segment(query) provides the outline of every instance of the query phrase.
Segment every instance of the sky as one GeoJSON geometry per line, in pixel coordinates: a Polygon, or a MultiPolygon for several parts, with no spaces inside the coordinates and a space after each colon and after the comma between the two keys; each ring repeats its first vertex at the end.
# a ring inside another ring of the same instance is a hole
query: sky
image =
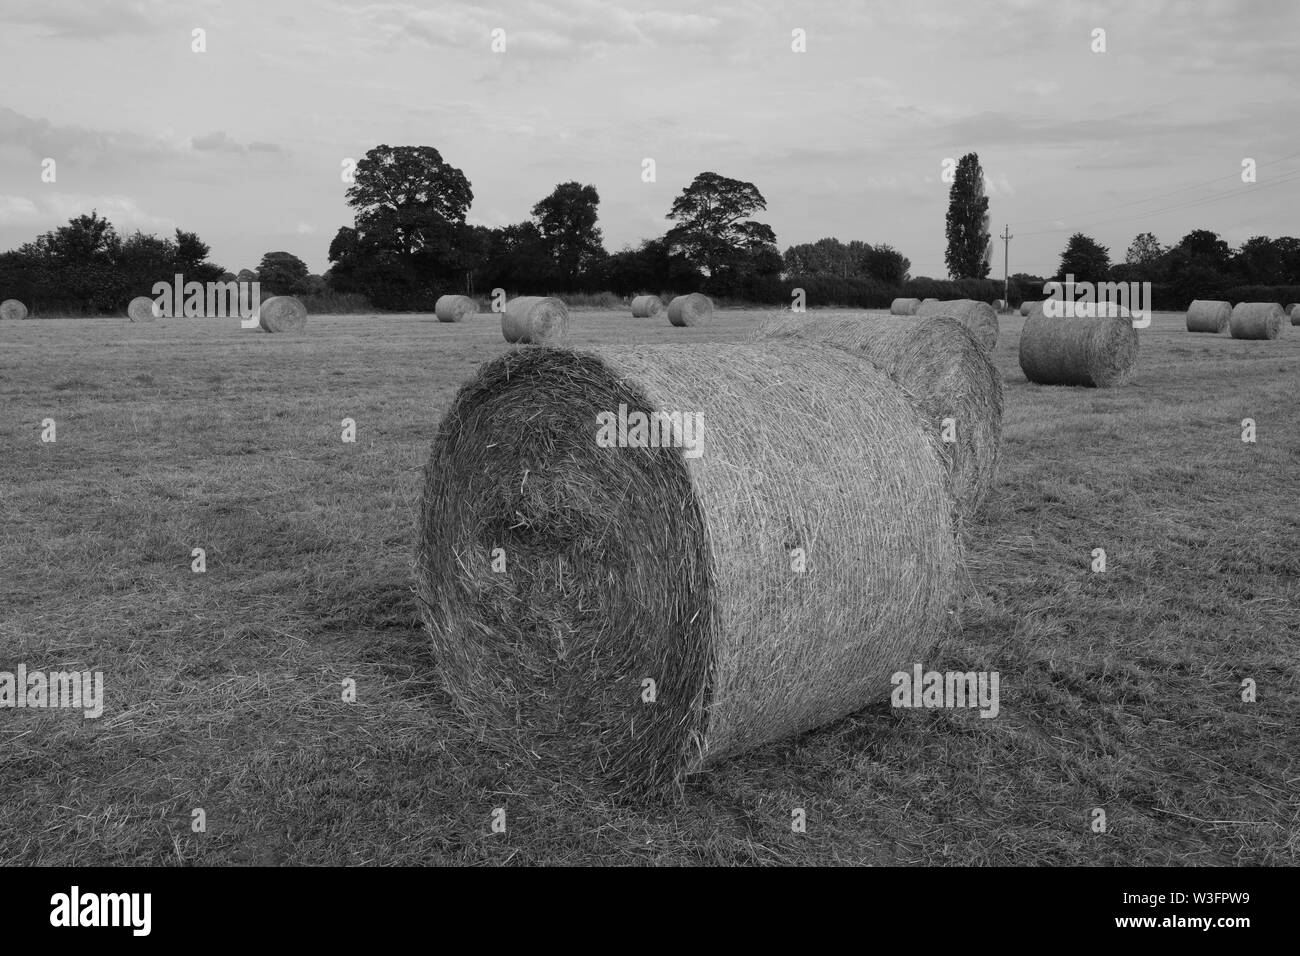
{"type": "MultiPolygon", "coordinates": [[[[629,4],[583,0],[499,4],[249,0],[47,0],[0,5],[0,250],[9,249],[94,208],[122,232],[196,230],[226,269],[255,268],[265,251],[289,250],[323,273],[330,239],[353,218],[344,198],[343,164],[379,144],[433,146],[473,184],[470,222],[494,227],[520,221],[558,183],[575,180],[600,191],[600,222],[609,251],[664,234],[672,199],[701,171],[754,182],[768,202],[757,218],[774,227],[780,248],[829,236],[893,245],[912,260],[912,276],[944,276],[945,161],[976,151],[984,168],[994,234],[1010,224],[1009,271],[1051,275],[1072,231],[1096,237],[1119,262],[1136,233],[1150,231],[1169,245],[1194,228],[1211,228],[1235,246],[1254,235],[1300,235],[1300,97],[1295,84],[1300,5],[1292,0],[1158,0],[1086,3],[967,0],[869,4],[830,0],[734,0],[629,4]],[[41,181],[45,159],[55,159],[55,183],[41,181]],[[641,178],[645,158],[655,159],[655,182],[641,178]],[[1241,181],[1247,159],[1255,162],[1255,183],[1241,181]],[[194,51],[194,30],[204,30],[206,52],[194,51]]],[[[996,238],[992,276],[1003,275],[1003,242],[996,238]]]]}

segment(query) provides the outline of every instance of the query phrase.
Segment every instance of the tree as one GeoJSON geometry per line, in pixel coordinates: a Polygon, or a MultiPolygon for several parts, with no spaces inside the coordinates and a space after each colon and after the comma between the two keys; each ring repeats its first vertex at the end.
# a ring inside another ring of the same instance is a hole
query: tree
{"type": "Polygon", "coordinates": [[[1109,250],[1079,231],[1071,236],[1061,256],[1057,274],[1058,278],[1062,279],[1071,274],[1077,282],[1090,282],[1099,283],[1107,280],[1110,267],[1109,250]]]}
{"type": "Polygon", "coordinates": [[[273,295],[286,295],[306,291],[309,267],[300,259],[287,251],[267,252],[263,257],[257,271],[257,280],[266,291],[273,295]]]}
{"type": "Polygon", "coordinates": [[[1127,249],[1125,263],[1134,266],[1153,266],[1167,251],[1160,243],[1155,235],[1150,232],[1144,232],[1137,235],[1127,249]]]}
{"type": "Polygon", "coordinates": [[[1233,268],[1240,280],[1252,284],[1282,284],[1288,281],[1284,261],[1283,249],[1265,236],[1257,236],[1249,239],[1240,247],[1233,260],[1233,268]]]}
{"type": "Polygon", "coordinates": [[[176,271],[184,276],[186,281],[196,281],[205,283],[217,280],[225,270],[221,266],[206,262],[210,251],[210,246],[202,241],[196,233],[184,231],[178,228],[175,232],[176,271]]]}
{"type": "Polygon", "coordinates": [[[991,237],[988,230],[989,221],[988,200],[984,192],[984,176],[977,153],[967,153],[957,164],[954,181],[951,187],[946,223],[947,246],[945,260],[950,278],[986,278],[990,270],[991,237]]]}
{"type": "Polygon", "coordinates": [[[872,247],[868,245],[864,260],[863,269],[865,274],[886,284],[898,285],[908,280],[910,272],[910,261],[903,254],[887,244],[882,244],[872,247]]]}
{"type": "Polygon", "coordinates": [[[665,236],[672,251],[681,253],[692,263],[712,277],[725,270],[741,271],[753,262],[752,256],[764,245],[775,245],[776,238],[772,228],[749,218],[756,212],[766,209],[766,201],[754,184],[733,179],[711,172],[703,172],[675,199],[667,218],[676,222],[665,236]]]}
{"type": "Polygon", "coordinates": [[[606,256],[601,230],[596,226],[599,196],[595,187],[590,185],[584,186],[576,182],[558,184],[550,195],[538,202],[531,211],[546,251],[554,262],[566,291],[575,288],[579,274],[586,270],[594,261],[606,256]]]}
{"type": "Polygon", "coordinates": [[[1231,249],[1227,242],[1219,237],[1217,233],[1207,230],[1194,230],[1182,238],[1175,248],[1200,264],[1221,273],[1227,272],[1231,259],[1231,249]]]}

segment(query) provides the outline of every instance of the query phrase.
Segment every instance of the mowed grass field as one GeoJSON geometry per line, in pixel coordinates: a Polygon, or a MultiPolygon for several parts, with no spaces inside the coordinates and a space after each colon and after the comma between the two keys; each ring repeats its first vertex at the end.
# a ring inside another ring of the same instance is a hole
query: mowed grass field
{"type": "MultiPolygon", "coordinates": [[[[992,499],[970,542],[960,626],[924,666],[1000,672],[1001,715],[876,706],[801,737],[744,754],[690,780],[679,801],[627,806],[542,779],[488,757],[441,691],[410,583],[416,509],[427,446],[459,383],[504,348],[496,315],[454,326],[415,316],[315,316],[301,337],[239,330],[236,320],[50,320],[0,323],[0,670],[102,670],[107,704],[98,721],[67,711],[0,710],[0,862],[7,864],[1296,864],[1300,842],[1300,328],[1271,343],[1186,333],[1181,314],[1160,314],[1142,335],[1137,374],[1125,388],[1093,390],[1028,385],[1015,360],[1021,318],[1005,316],[995,357],[1006,386],[1005,442],[992,499]],[[206,549],[207,573],[191,572],[191,549],[206,549]],[[356,444],[341,442],[341,419],[356,420],[356,444]],[[806,810],[807,833],[791,832],[792,808],[806,810]],[[491,833],[493,809],[506,809],[507,832],[491,833]],[[1091,571],[1093,548],[1106,549],[1107,572],[1091,571]],[[56,420],[57,442],[41,443],[43,419],[56,420]],[[1257,443],[1241,441],[1243,418],[1256,421],[1257,443]],[[207,832],[191,832],[192,811],[205,810],[207,832]],[[1258,700],[1242,702],[1244,679],[1255,681],[1258,700]],[[346,679],[356,680],[356,703],[341,699],[346,679]],[[1106,832],[1093,832],[1096,807],[1105,810],[1106,832]]],[[[741,341],[762,312],[723,311],[710,328],[679,329],[610,312],[574,312],[574,344],[741,341]]]]}

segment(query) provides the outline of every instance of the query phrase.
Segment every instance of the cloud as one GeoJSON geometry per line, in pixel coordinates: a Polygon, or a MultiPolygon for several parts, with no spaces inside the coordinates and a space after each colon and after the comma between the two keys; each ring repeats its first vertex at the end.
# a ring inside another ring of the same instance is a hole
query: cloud
{"type": "Polygon", "coordinates": [[[98,39],[110,36],[150,34],[176,29],[195,15],[169,0],[40,0],[42,2],[10,6],[0,17],[0,21],[11,27],[22,26],[34,27],[45,36],[76,39],[98,39]]]}
{"type": "Polygon", "coordinates": [[[110,220],[121,234],[138,229],[150,231],[169,231],[175,228],[174,220],[149,214],[131,197],[118,194],[99,195],[68,193],[49,193],[34,200],[27,197],[0,194],[0,220],[7,226],[32,226],[54,228],[77,216],[95,211],[102,217],[110,220]]]}

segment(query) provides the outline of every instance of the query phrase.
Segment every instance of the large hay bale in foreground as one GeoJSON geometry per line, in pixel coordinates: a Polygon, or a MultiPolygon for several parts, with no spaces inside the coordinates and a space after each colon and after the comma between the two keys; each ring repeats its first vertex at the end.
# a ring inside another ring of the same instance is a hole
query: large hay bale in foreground
{"type": "Polygon", "coordinates": [[[160,318],[160,310],[155,300],[146,296],[137,296],[130,301],[127,308],[127,314],[130,322],[150,322],[160,318]]]}
{"type": "Polygon", "coordinates": [[[988,351],[992,351],[996,344],[999,328],[997,314],[989,303],[967,299],[939,301],[927,299],[922,303],[916,314],[920,317],[946,316],[957,320],[970,329],[982,346],[988,351]]]}
{"type": "Polygon", "coordinates": [[[897,316],[909,316],[916,315],[922,300],[912,297],[910,298],[896,298],[892,300],[890,308],[890,314],[897,316]]]}
{"type": "Polygon", "coordinates": [[[446,294],[439,297],[435,303],[435,315],[439,322],[457,323],[479,312],[478,302],[466,295],[446,294]]]}
{"type": "Polygon", "coordinates": [[[291,296],[275,296],[262,302],[259,308],[259,327],[265,331],[272,333],[299,332],[305,329],[308,316],[307,309],[301,301],[291,296]]]}
{"type": "Polygon", "coordinates": [[[1231,311],[1229,321],[1230,336],[1235,339],[1276,339],[1286,325],[1286,318],[1280,303],[1270,302],[1243,302],[1234,306],[1231,311]]]}
{"type": "Polygon", "coordinates": [[[1108,387],[1122,384],[1132,371],[1138,352],[1138,334],[1129,318],[1112,316],[1092,317],[1052,317],[1039,310],[1026,317],[1019,344],[1019,363],[1027,378],[1039,384],[1108,387]]]}
{"type": "Polygon", "coordinates": [[[502,333],[507,342],[522,344],[551,345],[562,345],[567,341],[569,328],[569,313],[564,302],[556,297],[526,296],[508,301],[502,315],[502,333]]]}
{"type": "Polygon", "coordinates": [[[978,510],[994,480],[1002,433],[1003,391],[1001,376],[974,334],[957,320],[945,317],[918,319],[876,316],[860,318],[818,317],[803,318],[773,318],[762,323],[750,340],[779,339],[821,342],[854,351],[882,370],[907,391],[926,421],[948,471],[959,520],[964,521],[978,510]],[[946,419],[952,419],[954,442],[943,441],[946,419]]]}
{"type": "Polygon", "coordinates": [[[668,307],[667,312],[670,323],[674,326],[683,327],[694,326],[711,319],[713,315],[713,302],[706,296],[699,293],[692,293],[687,295],[674,297],[668,307]]]}
{"type": "Polygon", "coordinates": [[[1227,330],[1232,309],[1231,304],[1225,301],[1209,300],[1192,300],[1186,315],[1186,329],[1191,332],[1220,333],[1227,330]]]}
{"type": "Polygon", "coordinates": [[[664,312],[664,305],[660,297],[652,295],[641,295],[633,298],[631,304],[631,313],[634,318],[653,318],[664,312]]]}
{"type": "Polygon", "coordinates": [[[22,320],[28,318],[28,310],[24,303],[15,299],[7,299],[0,303],[0,320],[22,320]]]}
{"type": "Polygon", "coordinates": [[[569,781],[601,780],[621,791],[654,790],[730,754],[810,729],[888,697],[891,675],[925,659],[944,627],[960,561],[943,467],[919,416],[896,383],[855,355],[833,347],[792,343],[779,351],[762,345],[642,346],[581,352],[553,349],[513,350],[484,365],[456,397],[438,429],[424,475],[416,569],[418,590],[440,677],[456,704],[484,727],[481,739],[519,760],[561,769],[569,781]],[[703,415],[701,455],[675,447],[599,447],[598,416],[655,413],[684,416],[659,432],[688,444],[687,423],[703,415]],[[654,703],[644,701],[648,680],[654,681],[654,703]]]}

